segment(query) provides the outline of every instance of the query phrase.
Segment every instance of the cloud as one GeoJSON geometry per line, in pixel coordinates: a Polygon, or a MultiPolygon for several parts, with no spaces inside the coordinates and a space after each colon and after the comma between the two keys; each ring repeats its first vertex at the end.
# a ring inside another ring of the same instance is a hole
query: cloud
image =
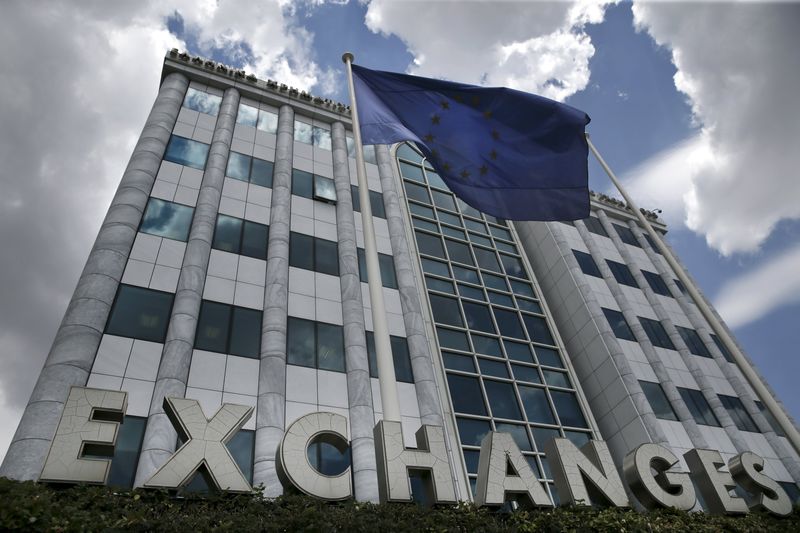
{"type": "Polygon", "coordinates": [[[782,307],[800,302],[800,244],[777,256],[755,269],[729,281],[722,287],[716,298],[716,307],[731,328],[737,328],[753,322],[782,307]]]}
{"type": "Polygon", "coordinates": [[[365,23],[371,31],[385,35],[395,35],[403,41],[414,58],[414,64],[408,69],[411,74],[456,80],[475,84],[507,86],[561,100],[585,88],[589,79],[589,60],[595,52],[589,36],[583,31],[585,24],[602,22],[605,4],[585,2],[568,3],[508,2],[463,3],[445,2],[396,2],[389,0],[374,0],[369,3],[365,23]]]}
{"type": "MultiPolygon", "coordinates": [[[[677,70],[674,79],[676,88],[686,94],[702,136],[686,143],[703,142],[709,152],[708,157],[678,165],[674,169],[690,179],[684,200],[687,227],[704,235],[708,244],[726,254],[756,251],[780,220],[800,218],[800,150],[796,149],[800,134],[800,106],[796,104],[800,89],[800,57],[796,30],[800,21],[800,4],[722,3],[636,3],[632,7],[637,29],[648,31],[658,44],[668,47],[677,70]]],[[[676,161],[666,158],[662,163],[671,164],[676,161]]]]}

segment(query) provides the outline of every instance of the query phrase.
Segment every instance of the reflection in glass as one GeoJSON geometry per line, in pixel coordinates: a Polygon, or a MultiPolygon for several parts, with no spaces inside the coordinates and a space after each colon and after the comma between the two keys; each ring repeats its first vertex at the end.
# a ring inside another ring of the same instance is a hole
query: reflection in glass
{"type": "Polygon", "coordinates": [[[244,221],[244,228],[242,236],[241,253],[243,255],[260,259],[267,259],[268,233],[268,226],[248,221],[244,221]]]}
{"type": "Polygon", "coordinates": [[[467,325],[470,329],[491,333],[496,333],[489,311],[487,306],[482,305],[469,302],[462,302],[466,319],[467,325]]]}
{"type": "Polygon", "coordinates": [[[226,172],[226,176],[246,182],[249,181],[251,157],[246,155],[235,152],[230,152],[226,172]]]}
{"type": "Polygon", "coordinates": [[[429,297],[432,311],[435,322],[443,324],[458,326],[462,326],[463,324],[458,306],[457,300],[452,298],[447,298],[442,296],[431,294],[429,297]]]}
{"type": "Polygon", "coordinates": [[[476,334],[474,333],[470,333],[473,343],[475,351],[478,353],[500,357],[504,357],[501,350],[499,341],[494,338],[476,334]]]}
{"type": "Polygon", "coordinates": [[[526,314],[523,314],[523,320],[528,330],[529,335],[532,341],[544,344],[554,345],[555,343],[551,335],[548,327],[544,318],[526,314]]]}
{"type": "Polygon", "coordinates": [[[320,127],[314,126],[312,129],[313,141],[313,145],[316,147],[327,150],[331,151],[331,134],[329,130],[320,127]]]}
{"type": "Polygon", "coordinates": [[[218,216],[214,236],[212,243],[212,248],[233,253],[239,253],[240,249],[241,232],[243,223],[241,219],[219,214],[218,216]]]}
{"type": "Polygon", "coordinates": [[[580,408],[575,394],[570,392],[557,391],[551,390],[550,393],[557,413],[562,424],[566,426],[583,427],[588,427],[580,408]]]}
{"type": "Polygon", "coordinates": [[[311,145],[313,142],[313,130],[312,125],[301,121],[295,120],[294,125],[294,139],[295,141],[311,145]]]}
{"type": "Polygon", "coordinates": [[[164,342],[165,336],[173,301],[173,294],[127,285],[120,285],[116,299],[112,308],[105,333],[155,342],[164,342]]]}
{"type": "Polygon", "coordinates": [[[496,417],[521,420],[522,416],[517,401],[512,384],[490,380],[483,380],[492,414],[496,417]]]}
{"type": "Polygon", "coordinates": [[[257,129],[269,133],[276,134],[278,125],[278,114],[263,109],[259,111],[258,118],[257,129]]]}
{"type": "Polygon", "coordinates": [[[344,342],[343,339],[342,327],[335,325],[317,322],[317,346],[318,368],[328,370],[343,372],[345,371],[344,342]]]}
{"type": "Polygon", "coordinates": [[[252,163],[251,176],[250,174],[251,183],[265,187],[272,187],[273,173],[274,164],[272,162],[259,159],[253,158],[252,163]]]}
{"type": "Polygon", "coordinates": [[[516,312],[504,310],[492,307],[501,334],[505,336],[523,339],[525,338],[524,332],[518,316],[516,312]]]}
{"type": "Polygon", "coordinates": [[[292,364],[309,367],[315,367],[315,333],[314,322],[309,321],[292,317],[288,317],[287,342],[287,363],[292,364]]]}
{"type": "Polygon", "coordinates": [[[462,332],[440,327],[436,327],[437,335],[440,345],[444,348],[449,348],[464,351],[468,351],[470,350],[466,334],[462,332]]]}
{"type": "Polygon", "coordinates": [[[515,342],[504,339],[503,344],[509,359],[511,359],[524,362],[533,363],[534,361],[530,346],[526,343],[515,342]]]}
{"type": "Polygon", "coordinates": [[[313,187],[314,189],[313,176],[311,173],[292,168],[292,194],[311,199],[313,199],[313,187]]]}
{"type": "Polygon", "coordinates": [[[221,353],[227,353],[227,348],[231,311],[231,306],[225,304],[203,300],[198,321],[194,346],[196,349],[221,353]]]}
{"type": "Polygon", "coordinates": [[[229,353],[235,355],[257,359],[260,355],[261,339],[262,312],[257,310],[238,307],[234,307],[233,312],[229,353]]]}
{"type": "Polygon", "coordinates": [[[519,385],[518,388],[523,405],[529,422],[535,423],[554,424],[555,420],[546,396],[545,390],[541,388],[523,386],[519,385]]]}
{"type": "Polygon", "coordinates": [[[549,370],[544,370],[542,371],[546,383],[551,386],[568,388],[572,387],[566,373],[549,370]]]}
{"type": "Polygon", "coordinates": [[[479,415],[487,415],[485,406],[483,402],[483,395],[477,378],[452,374],[448,374],[447,378],[451,395],[454,411],[461,413],[479,415]]]}
{"type": "Polygon", "coordinates": [[[196,111],[214,116],[216,116],[218,113],[222,98],[216,95],[212,95],[206,92],[189,87],[183,102],[183,106],[196,111]]]}
{"type": "Polygon", "coordinates": [[[475,367],[473,359],[471,356],[461,355],[447,352],[443,352],[442,355],[445,367],[448,369],[461,371],[475,373],[475,367]]]}
{"type": "Polygon", "coordinates": [[[541,383],[541,379],[538,372],[536,368],[528,366],[516,364],[511,364],[514,376],[517,380],[530,382],[535,383],[541,383]]]}
{"type": "Polygon", "coordinates": [[[139,231],[150,234],[186,242],[189,234],[194,208],[154,198],[149,198],[139,231]]]}
{"type": "Polygon", "coordinates": [[[132,488],[147,419],[143,417],[126,416],[125,416],[119,430],[107,482],[107,486],[127,488],[132,488]]]}
{"type": "Polygon", "coordinates": [[[531,445],[529,437],[524,426],[515,424],[505,423],[495,423],[496,429],[498,432],[509,433],[521,451],[532,451],[533,449],[531,445]]]}
{"type": "Polygon", "coordinates": [[[307,457],[309,462],[313,468],[322,474],[328,476],[337,476],[344,472],[350,465],[350,450],[345,441],[331,435],[323,434],[313,438],[307,449],[307,457]]]}
{"type": "Polygon", "coordinates": [[[553,438],[562,438],[559,430],[550,428],[534,427],[532,429],[533,436],[536,446],[539,451],[544,451],[545,447],[553,438]]]}
{"type": "Polygon", "coordinates": [[[491,430],[489,422],[484,420],[469,419],[461,417],[457,417],[457,426],[462,445],[480,446],[482,440],[491,430]]]}
{"type": "Polygon", "coordinates": [[[255,127],[257,123],[258,110],[254,107],[240,103],[239,106],[236,121],[237,124],[241,124],[247,126],[255,127]]]}
{"type": "Polygon", "coordinates": [[[181,137],[172,134],[164,156],[164,160],[202,170],[205,168],[209,145],[204,143],[181,137]]]}
{"type": "Polygon", "coordinates": [[[504,362],[497,361],[481,358],[479,358],[479,364],[482,375],[503,378],[509,378],[509,372],[504,362]]]}
{"type": "Polygon", "coordinates": [[[328,201],[326,202],[335,203],[337,199],[334,182],[332,179],[317,175],[314,175],[314,199],[328,201]]]}

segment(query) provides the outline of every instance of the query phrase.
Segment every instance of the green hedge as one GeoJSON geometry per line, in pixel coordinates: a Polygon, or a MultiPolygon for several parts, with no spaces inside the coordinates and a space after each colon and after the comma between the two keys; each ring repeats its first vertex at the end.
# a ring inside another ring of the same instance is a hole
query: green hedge
{"type": "Polygon", "coordinates": [[[469,504],[431,509],[424,509],[412,504],[375,505],[350,502],[331,504],[303,496],[291,495],[271,501],[262,499],[259,495],[227,495],[178,499],[171,497],[165,492],[140,490],[117,492],[107,487],[83,486],[59,489],[31,482],[17,482],[0,478],[0,530],[79,531],[118,530],[199,532],[208,530],[231,531],[334,531],[382,533],[394,531],[469,532],[518,531],[636,531],[659,532],[691,531],[695,533],[725,531],[747,532],[764,531],[800,531],[800,513],[796,510],[790,517],[779,519],[758,512],[739,517],[725,517],[673,511],[661,511],[641,514],[631,510],[578,508],[558,508],[550,510],[520,511],[511,514],[493,513],[469,504]]]}

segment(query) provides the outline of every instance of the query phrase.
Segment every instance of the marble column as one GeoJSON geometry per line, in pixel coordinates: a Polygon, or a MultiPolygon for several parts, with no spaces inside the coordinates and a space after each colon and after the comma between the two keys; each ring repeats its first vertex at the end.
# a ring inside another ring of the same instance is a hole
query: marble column
{"type": "Polygon", "coordinates": [[[288,300],[289,245],[291,222],[291,184],[293,160],[293,146],[294,112],[291,106],[283,105],[279,111],[274,167],[264,302],[257,408],[253,482],[255,486],[263,484],[265,497],[278,497],[283,491],[276,471],[276,453],[285,429],[286,360],[288,300]]]}
{"type": "Polygon", "coordinates": [[[355,498],[359,501],[379,502],[375,451],[373,434],[374,416],[365,329],[365,323],[358,261],[356,237],[345,129],[342,123],[334,122],[332,128],[333,171],[337,197],[336,216],[345,349],[350,427],[350,442],[355,498]]]}
{"type": "Polygon", "coordinates": [[[135,486],[141,486],[166,462],[175,450],[178,435],[163,409],[164,397],[185,397],[196,330],[218,210],[240,97],[237,89],[229,88],[224,93],[215,128],[192,222],[176,291],[174,302],[155,385],[135,480],[135,486]]]}
{"type": "Polygon", "coordinates": [[[165,78],[103,222],[41,372],[0,469],[0,476],[21,480],[37,479],[40,473],[71,387],[86,384],[140,221],[188,86],[188,80],[183,74],[173,73],[165,78]]]}

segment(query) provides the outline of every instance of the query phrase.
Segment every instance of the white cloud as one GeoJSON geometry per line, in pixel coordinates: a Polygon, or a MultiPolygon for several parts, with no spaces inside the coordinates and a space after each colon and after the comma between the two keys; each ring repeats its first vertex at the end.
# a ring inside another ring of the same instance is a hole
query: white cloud
{"type": "MultiPolygon", "coordinates": [[[[800,56],[798,52],[797,22],[800,18],[800,4],[722,3],[662,3],[638,2],[632,7],[637,28],[647,30],[659,44],[669,47],[677,70],[674,80],[677,88],[686,94],[692,106],[695,121],[701,128],[701,138],[711,156],[675,167],[690,180],[685,196],[686,222],[689,228],[705,235],[708,244],[726,254],[756,251],[781,219],[800,219],[800,149],[800,106],[796,103],[800,88],[800,56]]],[[[665,159],[663,163],[674,164],[675,160],[665,159]]]]}
{"type": "Polygon", "coordinates": [[[800,302],[800,244],[777,256],[755,269],[729,281],[722,287],[716,298],[716,308],[733,329],[753,322],[782,307],[800,302]]]}
{"type": "Polygon", "coordinates": [[[593,2],[556,2],[550,3],[528,2],[396,2],[389,0],[374,0],[369,3],[365,23],[372,32],[388,35],[395,35],[403,41],[415,59],[409,73],[425,76],[446,78],[475,84],[505,86],[536,93],[559,100],[563,100],[586,87],[589,79],[588,63],[595,50],[583,28],[585,24],[602,22],[605,4],[593,2]]]}

